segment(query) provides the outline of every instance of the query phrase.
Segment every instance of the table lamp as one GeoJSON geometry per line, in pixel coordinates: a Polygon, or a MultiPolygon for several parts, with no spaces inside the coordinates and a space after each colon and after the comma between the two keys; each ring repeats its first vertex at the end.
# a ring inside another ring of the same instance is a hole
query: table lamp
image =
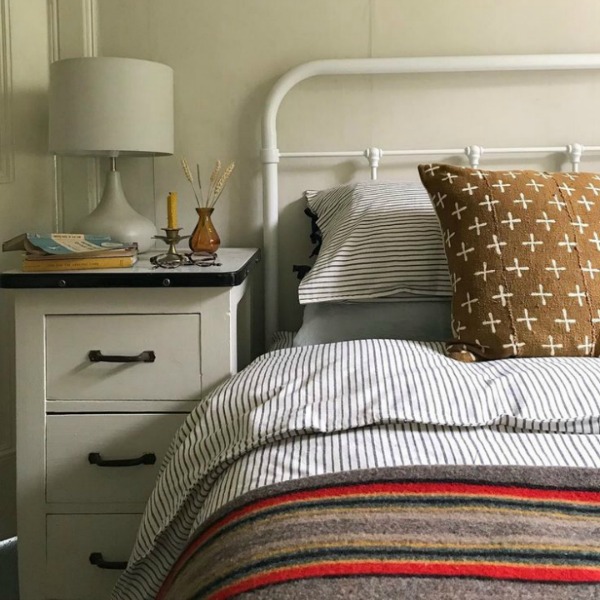
{"type": "Polygon", "coordinates": [[[146,251],[153,245],[156,228],[154,223],[134,210],[126,200],[117,166],[117,156],[161,156],[173,154],[174,144],[173,109],[173,70],[167,65],[138,59],[103,57],[63,59],[50,65],[49,120],[49,149],[57,155],[106,156],[111,160],[102,197],[97,207],[76,226],[76,233],[106,234],[121,242],[137,242],[140,252],[146,251]]]}

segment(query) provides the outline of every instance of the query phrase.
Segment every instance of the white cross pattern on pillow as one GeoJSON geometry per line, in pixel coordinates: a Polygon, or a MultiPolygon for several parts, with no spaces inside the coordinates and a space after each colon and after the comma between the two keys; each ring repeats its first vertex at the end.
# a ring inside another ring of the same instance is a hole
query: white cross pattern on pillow
{"type": "MultiPolygon", "coordinates": [[[[444,165],[429,176],[420,169],[423,184],[431,191],[444,194],[446,206],[436,209],[442,225],[454,291],[452,310],[454,322],[458,325],[456,351],[480,347],[484,357],[497,358],[510,356],[590,356],[600,350],[600,261],[593,258],[600,248],[600,177],[587,173],[549,173],[530,171],[490,171],[444,165]]],[[[468,350],[476,361],[481,353],[468,350]]]]}

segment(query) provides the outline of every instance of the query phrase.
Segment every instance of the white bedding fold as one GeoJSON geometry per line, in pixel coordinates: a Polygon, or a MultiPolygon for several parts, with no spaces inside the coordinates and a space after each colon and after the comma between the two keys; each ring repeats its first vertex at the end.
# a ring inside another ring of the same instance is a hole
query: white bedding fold
{"type": "Polygon", "coordinates": [[[442,344],[394,340],[364,340],[281,350],[262,356],[199,405],[195,415],[206,427],[197,440],[204,455],[223,458],[281,436],[311,433],[326,433],[379,424],[406,422],[453,426],[505,425],[524,430],[572,433],[594,433],[600,430],[600,363],[595,358],[535,358],[466,364],[449,359],[444,353],[442,344]]]}

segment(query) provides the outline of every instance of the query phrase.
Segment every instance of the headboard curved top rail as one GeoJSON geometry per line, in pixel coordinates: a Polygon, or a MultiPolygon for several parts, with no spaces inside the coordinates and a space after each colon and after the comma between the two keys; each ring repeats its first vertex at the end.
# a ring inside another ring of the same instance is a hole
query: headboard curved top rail
{"type": "Polygon", "coordinates": [[[600,146],[584,146],[578,143],[558,147],[552,146],[501,148],[485,148],[475,145],[460,149],[382,150],[374,147],[359,151],[305,152],[279,152],[277,137],[277,115],[281,104],[287,93],[299,83],[312,77],[327,75],[354,75],[487,72],[510,71],[579,70],[593,69],[600,70],[600,54],[551,54],[547,55],[505,55],[340,59],[321,60],[304,63],[290,70],[277,81],[268,96],[263,116],[261,157],[263,180],[263,242],[265,269],[265,341],[268,345],[279,324],[278,279],[278,241],[277,228],[279,216],[278,165],[280,159],[334,157],[365,156],[369,162],[372,178],[376,178],[378,165],[382,156],[429,156],[465,153],[472,166],[478,166],[482,154],[506,154],[552,152],[565,152],[576,172],[584,151],[600,151],[600,146]]]}

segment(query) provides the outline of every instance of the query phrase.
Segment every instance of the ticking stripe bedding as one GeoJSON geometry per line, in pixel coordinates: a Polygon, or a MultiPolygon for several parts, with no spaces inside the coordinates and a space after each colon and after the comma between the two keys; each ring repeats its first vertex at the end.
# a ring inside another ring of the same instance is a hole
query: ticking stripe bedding
{"type": "Polygon", "coordinates": [[[317,192],[305,192],[309,209],[318,216],[317,224],[322,234],[323,241],[316,262],[299,285],[299,300],[301,304],[336,301],[374,299],[403,295],[426,297],[452,296],[447,263],[438,219],[428,194],[420,183],[371,181],[350,184],[317,192]]]}
{"type": "Polygon", "coordinates": [[[525,359],[474,364],[461,364],[446,357],[442,344],[388,340],[368,340],[279,350],[265,354],[200,403],[177,434],[162,466],[155,490],[150,498],[130,564],[114,590],[113,599],[151,599],[197,525],[231,498],[253,487],[310,475],[355,469],[413,464],[481,464],[554,465],[600,467],[598,452],[600,437],[600,371],[594,358],[525,359]]]}

